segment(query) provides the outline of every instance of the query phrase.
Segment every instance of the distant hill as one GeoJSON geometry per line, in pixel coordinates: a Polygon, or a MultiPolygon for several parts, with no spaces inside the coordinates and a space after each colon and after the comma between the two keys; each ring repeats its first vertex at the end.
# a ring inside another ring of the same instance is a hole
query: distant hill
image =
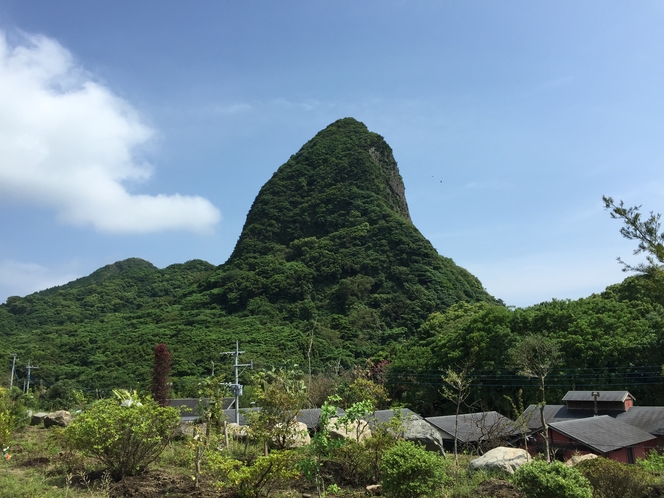
{"type": "Polygon", "coordinates": [[[278,169],[256,197],[235,250],[228,261],[217,268],[199,259],[160,270],[146,261],[134,258],[108,265],[76,281],[21,298],[12,296],[0,308],[0,355],[16,351],[22,358],[40,366],[38,377],[48,384],[69,379],[85,388],[136,387],[148,383],[154,344],[165,341],[174,353],[174,375],[182,392],[208,371],[212,361],[220,362],[219,352],[229,348],[240,338],[243,347],[260,365],[289,361],[303,363],[313,334],[312,363],[319,370],[332,363],[348,366],[415,335],[431,312],[441,311],[458,302],[498,304],[473,275],[439,254],[410,220],[403,183],[388,143],[357,120],[346,118],[327,126],[278,169]]]}

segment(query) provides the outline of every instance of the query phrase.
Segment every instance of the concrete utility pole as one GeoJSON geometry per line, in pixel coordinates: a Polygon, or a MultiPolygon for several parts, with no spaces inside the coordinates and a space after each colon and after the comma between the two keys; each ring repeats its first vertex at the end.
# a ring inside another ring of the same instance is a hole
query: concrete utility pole
{"type": "Polygon", "coordinates": [[[17,356],[16,352],[9,355],[12,357],[12,365],[10,381],[9,388],[11,392],[11,390],[13,386],[13,382],[15,374],[15,367],[17,356]]]}
{"type": "Polygon", "coordinates": [[[226,383],[230,388],[235,397],[234,407],[235,405],[235,423],[239,425],[239,399],[243,391],[243,385],[239,384],[239,374],[242,373],[238,370],[242,367],[251,367],[253,370],[253,360],[248,364],[239,364],[239,355],[245,353],[245,351],[239,351],[239,340],[236,340],[236,350],[234,351],[219,353],[223,355],[234,355],[235,357],[234,367],[235,375],[235,383],[226,383]]]}
{"type": "Polygon", "coordinates": [[[25,388],[24,393],[26,393],[26,395],[29,390],[31,377],[31,370],[36,369],[40,368],[39,367],[30,365],[29,361],[27,367],[26,365],[27,373],[26,385],[25,388]]]}

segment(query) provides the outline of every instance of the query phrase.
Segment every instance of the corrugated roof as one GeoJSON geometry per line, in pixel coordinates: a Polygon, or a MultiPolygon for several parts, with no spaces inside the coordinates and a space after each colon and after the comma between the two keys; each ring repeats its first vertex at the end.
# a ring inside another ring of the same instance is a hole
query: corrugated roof
{"type": "Polygon", "coordinates": [[[591,396],[593,392],[598,392],[600,397],[596,398],[598,402],[624,402],[629,397],[634,400],[636,399],[627,391],[568,391],[561,401],[588,401],[593,402],[595,397],[591,396]]]}
{"type": "Polygon", "coordinates": [[[631,407],[628,411],[619,413],[615,416],[616,420],[630,425],[652,434],[660,435],[664,435],[664,407],[654,406],[645,406],[641,407],[631,407]]]}
{"type": "Polygon", "coordinates": [[[548,425],[553,429],[600,453],[607,453],[614,450],[635,445],[655,438],[650,434],[637,428],[617,420],[607,415],[560,422],[554,422],[548,425]]]}
{"type": "MultiPolygon", "coordinates": [[[[518,434],[513,421],[506,417],[494,411],[483,412],[459,415],[458,432],[458,440],[464,443],[468,443],[480,441],[493,437],[502,437],[518,434]]],[[[455,425],[455,415],[430,417],[424,419],[443,431],[443,439],[454,439],[455,425]]]]}

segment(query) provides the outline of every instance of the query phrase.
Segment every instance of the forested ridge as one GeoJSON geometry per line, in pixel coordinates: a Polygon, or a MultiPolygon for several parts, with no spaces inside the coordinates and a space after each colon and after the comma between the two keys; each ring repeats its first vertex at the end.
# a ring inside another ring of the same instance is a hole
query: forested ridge
{"type": "Polygon", "coordinates": [[[523,309],[510,309],[487,293],[477,278],[439,254],[411,222],[403,183],[388,143],[353,118],[336,121],[313,138],[275,172],[256,197],[236,247],[228,261],[219,267],[197,260],[160,269],[138,258],[113,263],[69,284],[22,297],[10,297],[0,308],[0,354],[18,353],[21,359],[40,366],[34,376],[46,387],[63,381],[87,390],[145,386],[149,382],[154,344],[167,343],[174,357],[172,377],[176,394],[195,395],[197,382],[210,373],[213,361],[222,369],[220,352],[231,349],[236,339],[258,366],[294,364],[311,366],[314,373],[348,369],[369,359],[390,361],[386,380],[393,399],[405,402],[427,414],[447,408],[438,391],[442,370],[467,365],[473,370],[475,397],[489,407],[510,410],[504,395],[513,396],[525,384],[524,397],[534,397],[535,390],[512,367],[506,352],[521,338],[532,333],[542,333],[558,343],[565,358],[552,378],[553,395],[572,387],[630,389],[642,403],[659,401],[664,311],[646,284],[647,276],[631,277],[599,294],[575,301],[554,301],[523,309]]]}

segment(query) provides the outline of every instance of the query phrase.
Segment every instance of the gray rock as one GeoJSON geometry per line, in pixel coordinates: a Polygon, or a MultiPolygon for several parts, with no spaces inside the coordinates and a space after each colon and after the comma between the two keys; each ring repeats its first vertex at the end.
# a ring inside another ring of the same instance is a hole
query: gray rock
{"type": "Polygon", "coordinates": [[[359,442],[370,437],[371,437],[371,431],[367,422],[363,420],[359,420],[346,424],[341,424],[338,417],[332,417],[329,421],[330,438],[335,439],[353,439],[359,442]]]}
{"type": "Polygon", "coordinates": [[[586,460],[594,459],[598,458],[598,456],[594,454],[586,454],[582,455],[575,455],[566,461],[565,460],[565,465],[571,467],[573,467],[586,460]]]}
{"type": "Polygon", "coordinates": [[[35,426],[42,425],[44,422],[44,420],[48,414],[47,412],[35,412],[37,413],[32,413],[30,417],[30,425],[35,426]]]}
{"type": "Polygon", "coordinates": [[[530,456],[526,450],[516,448],[498,447],[489,451],[482,456],[471,461],[469,465],[469,470],[477,470],[481,469],[494,470],[501,470],[512,474],[517,468],[531,460],[530,456]]]}
{"type": "Polygon", "coordinates": [[[43,421],[45,427],[50,427],[54,426],[67,427],[71,422],[72,418],[70,412],[64,410],[60,410],[47,414],[43,421]]]}
{"type": "Polygon", "coordinates": [[[404,422],[404,439],[422,444],[429,451],[433,451],[445,455],[442,436],[438,430],[428,422],[425,420],[419,420],[415,419],[404,422]]]}

